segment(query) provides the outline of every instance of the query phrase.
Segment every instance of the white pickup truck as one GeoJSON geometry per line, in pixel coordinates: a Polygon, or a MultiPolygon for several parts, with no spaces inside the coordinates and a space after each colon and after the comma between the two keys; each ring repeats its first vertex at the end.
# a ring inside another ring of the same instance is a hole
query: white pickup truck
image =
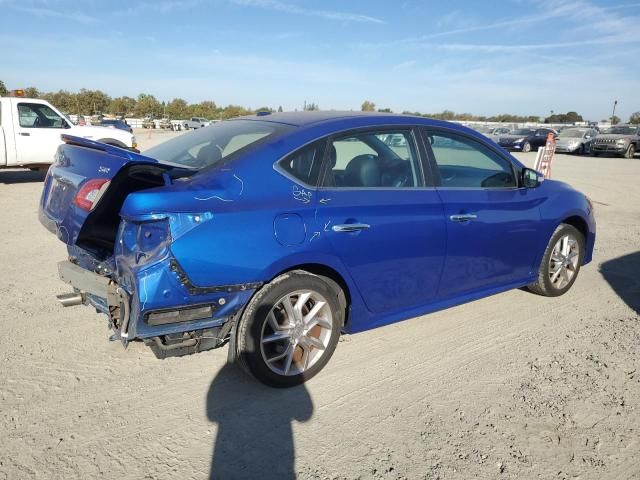
{"type": "Polygon", "coordinates": [[[43,168],[51,164],[58,146],[62,143],[61,134],[72,135],[89,139],[128,149],[137,149],[136,138],[130,133],[124,130],[95,126],[79,126],[75,125],[54,107],[44,100],[19,97],[0,97],[0,168],[23,167],[34,169],[43,168]]]}

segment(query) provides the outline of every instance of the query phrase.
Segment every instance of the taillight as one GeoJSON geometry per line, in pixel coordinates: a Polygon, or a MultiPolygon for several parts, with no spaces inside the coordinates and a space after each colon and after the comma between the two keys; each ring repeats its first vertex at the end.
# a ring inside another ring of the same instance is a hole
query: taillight
{"type": "Polygon", "coordinates": [[[106,187],[110,180],[102,178],[100,179],[91,179],[85,182],[76,195],[74,201],[77,206],[86,211],[90,211],[95,203],[98,199],[100,194],[106,187]]]}

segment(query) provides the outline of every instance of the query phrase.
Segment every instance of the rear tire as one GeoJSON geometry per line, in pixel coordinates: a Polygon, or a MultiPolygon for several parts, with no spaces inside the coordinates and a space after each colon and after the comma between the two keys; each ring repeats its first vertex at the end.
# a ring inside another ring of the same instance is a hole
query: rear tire
{"type": "Polygon", "coordinates": [[[335,283],[324,281],[321,277],[299,270],[286,273],[273,280],[254,295],[240,318],[236,335],[236,358],[241,367],[261,382],[271,387],[284,388],[301,384],[318,373],[330,359],[338,343],[343,315],[338,300],[335,283]]]}
{"type": "Polygon", "coordinates": [[[528,286],[529,290],[537,294],[550,297],[560,296],[567,292],[576,280],[584,257],[585,241],[583,235],[573,226],[566,224],[561,224],[556,229],[551,237],[542,259],[537,280],[528,286]]]}

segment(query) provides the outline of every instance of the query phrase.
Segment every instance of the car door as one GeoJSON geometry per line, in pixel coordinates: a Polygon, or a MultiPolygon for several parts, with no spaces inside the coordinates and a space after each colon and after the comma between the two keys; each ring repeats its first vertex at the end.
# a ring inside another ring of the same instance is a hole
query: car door
{"type": "Polygon", "coordinates": [[[46,104],[26,101],[20,101],[15,103],[14,115],[17,120],[16,133],[16,145],[17,163],[20,165],[52,163],[54,155],[58,146],[62,141],[60,136],[68,126],[67,121],[46,104]]]}
{"type": "Polygon", "coordinates": [[[516,168],[508,157],[490,144],[462,133],[441,129],[425,129],[422,134],[436,176],[437,190],[443,203],[447,229],[447,253],[439,289],[439,298],[444,299],[523,281],[533,274],[535,258],[539,253],[539,237],[536,233],[540,218],[538,207],[541,200],[539,189],[520,188],[516,168]]]}
{"type": "Polygon", "coordinates": [[[427,303],[436,297],[445,251],[445,229],[442,205],[429,174],[425,177],[422,161],[425,154],[419,152],[412,129],[396,128],[354,131],[330,138],[325,157],[325,172],[318,192],[317,223],[321,235],[328,236],[332,250],[340,259],[352,277],[369,310],[377,314],[404,310],[427,303]]]}

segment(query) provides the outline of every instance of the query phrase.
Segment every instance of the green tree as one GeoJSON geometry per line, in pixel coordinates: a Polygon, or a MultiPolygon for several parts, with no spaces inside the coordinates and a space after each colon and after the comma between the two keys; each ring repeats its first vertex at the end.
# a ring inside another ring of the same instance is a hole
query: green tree
{"type": "Polygon", "coordinates": [[[222,109],[219,115],[221,119],[227,119],[250,114],[253,113],[252,111],[240,106],[234,105],[229,105],[222,109]]]}
{"type": "Polygon", "coordinates": [[[304,111],[316,111],[320,110],[319,105],[314,102],[308,103],[305,101],[303,108],[304,111]]]}
{"type": "Polygon", "coordinates": [[[0,97],[2,96],[6,96],[8,93],[8,91],[3,81],[0,80],[0,97]]]}
{"type": "Polygon", "coordinates": [[[375,103],[374,103],[370,101],[366,100],[362,103],[361,107],[361,111],[366,112],[371,112],[375,111],[375,103]]]}
{"type": "Polygon", "coordinates": [[[620,123],[621,119],[619,117],[614,115],[615,116],[612,116],[610,120],[612,125],[616,125],[620,123]]]}
{"type": "Polygon", "coordinates": [[[41,98],[49,102],[63,112],[68,113],[73,113],[76,111],[77,103],[76,94],[70,92],[65,90],[60,90],[57,92],[49,92],[41,94],[41,98]]]}
{"type": "Polygon", "coordinates": [[[184,99],[180,98],[175,98],[169,102],[166,107],[166,114],[172,119],[185,119],[189,116],[188,105],[184,99]]]}
{"type": "Polygon", "coordinates": [[[281,106],[279,106],[277,111],[279,112],[283,112],[283,107],[281,106]]]}
{"type": "Polygon", "coordinates": [[[634,124],[640,124],[640,111],[632,113],[629,119],[629,123],[634,124]]]}
{"type": "Polygon", "coordinates": [[[136,105],[136,99],[127,96],[123,96],[114,98],[110,101],[107,109],[109,113],[114,115],[121,114],[126,116],[131,115],[135,111],[136,105]]]}
{"type": "Polygon", "coordinates": [[[203,101],[199,103],[191,105],[189,109],[190,111],[190,116],[202,117],[210,119],[215,119],[219,118],[220,110],[215,103],[216,102],[210,101],[203,101]]]}
{"type": "Polygon", "coordinates": [[[24,89],[24,94],[26,98],[38,98],[40,97],[40,93],[38,89],[34,87],[28,87],[24,89]]]}
{"type": "Polygon", "coordinates": [[[138,97],[134,111],[134,115],[137,117],[144,117],[148,115],[155,116],[162,114],[162,108],[160,103],[153,95],[141,93],[138,97]]]}
{"type": "Polygon", "coordinates": [[[389,108],[381,108],[383,109],[378,109],[378,112],[385,113],[393,113],[391,109],[389,108]]]}
{"type": "Polygon", "coordinates": [[[106,112],[111,99],[107,94],[99,90],[90,90],[82,88],[76,95],[78,114],[87,115],[91,115],[99,113],[106,112]]]}

